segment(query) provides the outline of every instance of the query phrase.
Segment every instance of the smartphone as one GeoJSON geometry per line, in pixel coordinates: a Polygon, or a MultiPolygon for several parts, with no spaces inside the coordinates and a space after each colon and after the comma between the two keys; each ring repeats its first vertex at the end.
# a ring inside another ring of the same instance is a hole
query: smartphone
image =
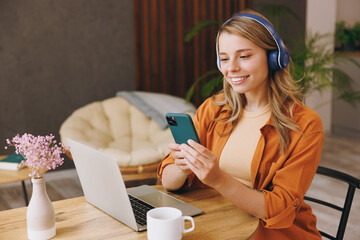
{"type": "Polygon", "coordinates": [[[167,113],[165,117],[166,117],[167,122],[172,133],[174,139],[176,143],[180,144],[185,143],[186,145],[188,140],[191,139],[199,143],[200,143],[200,141],[192,120],[192,119],[189,114],[181,113],[167,113]]]}

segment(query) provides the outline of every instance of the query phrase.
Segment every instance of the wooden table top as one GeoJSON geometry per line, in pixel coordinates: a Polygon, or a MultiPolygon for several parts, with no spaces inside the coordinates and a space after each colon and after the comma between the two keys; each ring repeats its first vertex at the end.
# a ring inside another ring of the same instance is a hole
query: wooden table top
{"type": "MultiPolygon", "coordinates": [[[[26,167],[17,171],[13,170],[0,170],[0,184],[10,183],[14,182],[23,181],[31,178],[29,175],[29,171],[27,167],[26,167]]],[[[2,159],[7,156],[0,156],[0,159],[2,159]]]]}
{"type": "MultiPolygon", "coordinates": [[[[252,217],[236,207],[229,201],[212,189],[200,189],[180,194],[169,193],[170,194],[203,210],[203,214],[194,217],[195,225],[195,230],[189,233],[183,234],[183,239],[209,240],[228,239],[251,239],[256,231],[259,221],[257,218],[252,217]]],[[[120,239],[124,240],[137,239],[147,239],[147,232],[136,232],[120,222],[86,202],[85,197],[79,197],[53,202],[56,218],[56,236],[52,239],[120,239]]],[[[27,239],[26,220],[26,207],[22,208],[0,211],[0,239],[27,239]]],[[[163,190],[161,186],[154,186],[158,189],[163,190]]]]}

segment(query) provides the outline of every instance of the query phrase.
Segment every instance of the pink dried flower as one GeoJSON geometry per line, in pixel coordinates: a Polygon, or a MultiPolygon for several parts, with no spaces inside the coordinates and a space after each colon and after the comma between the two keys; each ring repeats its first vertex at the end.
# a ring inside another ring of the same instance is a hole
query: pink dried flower
{"type": "Polygon", "coordinates": [[[64,146],[62,143],[57,143],[54,139],[55,136],[51,134],[46,136],[38,136],[36,137],[30,134],[25,133],[21,137],[18,133],[12,140],[6,139],[7,145],[15,147],[15,152],[22,155],[25,160],[21,164],[28,166],[29,170],[29,176],[36,178],[41,178],[43,174],[49,170],[54,169],[59,166],[63,164],[64,158],[60,157],[64,152],[70,148],[64,146]]]}

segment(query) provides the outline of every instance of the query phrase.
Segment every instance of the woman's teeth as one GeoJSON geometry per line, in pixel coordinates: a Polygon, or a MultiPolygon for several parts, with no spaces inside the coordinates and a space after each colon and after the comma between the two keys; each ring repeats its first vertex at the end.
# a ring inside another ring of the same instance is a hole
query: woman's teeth
{"type": "Polygon", "coordinates": [[[237,78],[232,78],[231,80],[234,82],[238,82],[243,80],[247,78],[248,77],[241,77],[237,78]]]}

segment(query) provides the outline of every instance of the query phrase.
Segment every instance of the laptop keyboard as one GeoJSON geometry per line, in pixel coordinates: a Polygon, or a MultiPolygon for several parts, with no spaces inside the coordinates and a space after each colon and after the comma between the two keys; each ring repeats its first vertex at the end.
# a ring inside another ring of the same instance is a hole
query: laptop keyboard
{"type": "Polygon", "coordinates": [[[133,210],[135,217],[137,223],[143,226],[145,226],[147,223],[146,219],[147,215],[146,215],[149,210],[155,207],[153,206],[152,206],[130,195],[129,196],[129,197],[133,210]]]}

